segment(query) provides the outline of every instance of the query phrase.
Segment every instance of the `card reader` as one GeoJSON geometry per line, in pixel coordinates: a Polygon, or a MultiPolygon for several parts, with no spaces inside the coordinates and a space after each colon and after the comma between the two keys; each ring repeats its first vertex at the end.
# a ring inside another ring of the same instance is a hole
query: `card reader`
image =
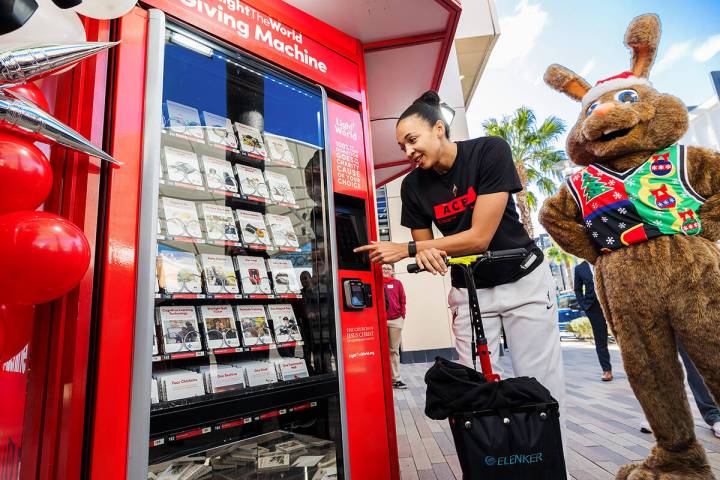
{"type": "Polygon", "coordinates": [[[372,306],[372,300],[371,285],[363,283],[360,279],[343,279],[342,283],[344,306],[345,310],[357,311],[372,306]]]}

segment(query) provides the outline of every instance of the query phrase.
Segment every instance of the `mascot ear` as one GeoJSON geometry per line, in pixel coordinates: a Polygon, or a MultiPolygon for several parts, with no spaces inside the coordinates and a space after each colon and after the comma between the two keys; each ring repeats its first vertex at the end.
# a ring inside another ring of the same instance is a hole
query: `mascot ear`
{"type": "Polygon", "coordinates": [[[579,75],[572,71],[558,64],[552,64],[547,69],[544,75],[544,80],[547,85],[556,90],[567,95],[571,98],[577,101],[581,101],[585,94],[589,91],[591,87],[589,83],[579,75]]]}
{"type": "Polygon", "coordinates": [[[632,64],[631,71],[637,77],[647,78],[656,56],[661,33],[660,21],[657,15],[653,14],[647,14],[636,17],[630,24],[625,35],[625,45],[632,50],[632,64]]]}

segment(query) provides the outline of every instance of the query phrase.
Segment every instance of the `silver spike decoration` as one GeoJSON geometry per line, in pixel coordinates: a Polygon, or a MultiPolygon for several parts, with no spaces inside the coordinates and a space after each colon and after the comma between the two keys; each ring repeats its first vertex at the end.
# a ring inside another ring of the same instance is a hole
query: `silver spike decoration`
{"type": "Polygon", "coordinates": [[[29,133],[36,134],[67,147],[112,163],[116,165],[121,165],[118,161],[94,145],[79,133],[61,122],[57,119],[30,102],[23,101],[8,95],[0,90],[0,126],[4,125],[13,126],[29,133]]]}
{"type": "Polygon", "coordinates": [[[4,88],[19,85],[51,75],[62,69],[118,44],[118,42],[88,42],[83,44],[55,45],[39,45],[15,48],[0,53],[0,88],[4,88]]]}

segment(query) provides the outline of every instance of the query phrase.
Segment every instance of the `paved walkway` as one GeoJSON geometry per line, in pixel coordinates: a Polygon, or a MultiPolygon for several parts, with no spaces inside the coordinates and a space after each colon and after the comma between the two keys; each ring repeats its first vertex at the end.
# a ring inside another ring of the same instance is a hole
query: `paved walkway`
{"type": "MultiPolygon", "coordinates": [[[[638,431],[643,414],[628,384],[617,347],[610,346],[615,379],[612,383],[600,382],[600,370],[594,348],[591,344],[570,341],[563,344],[568,393],[568,464],[571,477],[576,480],[613,480],[620,465],[645,458],[654,442],[653,437],[638,431]]],[[[402,480],[419,479],[460,480],[462,476],[447,422],[434,421],[424,416],[425,393],[424,374],[430,364],[402,364],[401,369],[403,379],[408,385],[408,390],[395,390],[396,424],[402,480]]],[[[720,439],[716,439],[703,421],[691,399],[698,437],[707,450],[716,476],[720,477],[720,439]]],[[[507,356],[501,358],[508,371],[512,370],[507,356]]]]}

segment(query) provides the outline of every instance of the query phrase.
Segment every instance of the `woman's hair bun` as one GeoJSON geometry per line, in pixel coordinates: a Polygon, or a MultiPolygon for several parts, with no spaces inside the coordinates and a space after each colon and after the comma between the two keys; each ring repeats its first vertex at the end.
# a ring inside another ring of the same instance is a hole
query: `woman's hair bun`
{"type": "Polygon", "coordinates": [[[410,116],[417,115],[432,127],[439,121],[442,122],[445,128],[445,137],[449,139],[449,124],[444,118],[440,106],[440,98],[436,91],[428,90],[417,99],[400,115],[397,125],[399,125],[401,121],[410,116]]]}
{"type": "Polygon", "coordinates": [[[440,104],[440,98],[437,92],[429,90],[424,93],[418,98],[416,99],[414,103],[421,103],[429,105],[434,107],[439,108],[440,104]]]}

